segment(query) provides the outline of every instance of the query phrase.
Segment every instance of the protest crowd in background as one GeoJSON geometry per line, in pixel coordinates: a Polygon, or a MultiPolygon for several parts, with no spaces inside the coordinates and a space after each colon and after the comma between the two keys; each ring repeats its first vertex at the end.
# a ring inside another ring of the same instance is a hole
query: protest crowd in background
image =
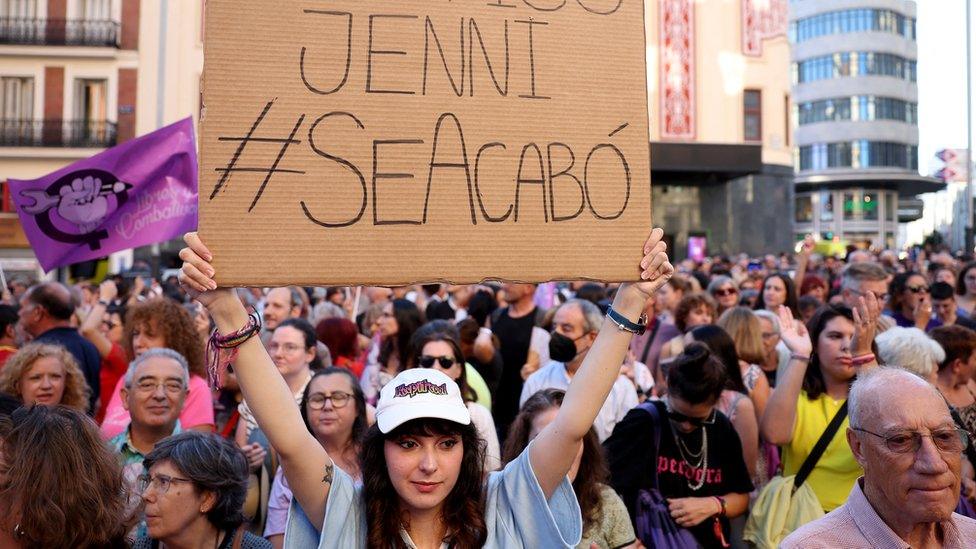
{"type": "MultiPolygon", "coordinates": [[[[438,410],[437,396],[456,398],[473,428],[457,439],[482,449],[461,466],[510,484],[523,477],[529,449],[542,444],[561,407],[581,404],[572,382],[602,348],[597,337],[619,285],[588,282],[534,284],[422,285],[405,287],[253,288],[233,290],[250,317],[251,341],[262,344],[292,396],[269,417],[267,402],[247,402],[240,384],[235,369],[261,351],[246,344],[208,345],[218,319],[173,275],[163,281],[120,275],[68,284],[9,279],[0,318],[0,547],[156,547],[160,546],[281,547],[311,535],[341,541],[357,518],[337,516],[334,502],[366,492],[367,546],[422,547],[416,524],[400,524],[398,510],[375,495],[409,488],[379,485],[367,475],[377,461],[376,435],[389,433],[390,403],[409,398],[438,410]],[[323,470],[307,472],[293,458],[293,433],[283,437],[277,416],[303,422],[307,437],[326,451],[323,470]],[[308,487],[288,480],[324,473],[330,508],[299,509],[292,499],[307,497],[308,487]]],[[[935,539],[945,546],[974,546],[976,487],[976,331],[976,262],[935,249],[909,256],[851,249],[845,257],[820,257],[809,239],[799,252],[753,258],[742,255],[682,261],[646,302],[646,331],[633,339],[588,432],[562,486],[535,470],[549,503],[507,483],[499,495],[490,479],[472,527],[443,530],[446,547],[468,547],[505,518],[493,498],[510,498],[517,515],[535,516],[549,505],[555,530],[518,533],[522,540],[547,540],[538,547],[752,547],[904,546],[935,539]],[[920,478],[928,483],[921,494],[908,488],[920,478]]],[[[397,435],[397,452],[427,437],[454,437],[436,425],[423,432],[397,435]]],[[[469,503],[441,511],[445,524],[462,524],[469,503]]],[[[421,460],[419,471],[444,465],[421,460]]],[[[438,489],[421,482],[420,495],[438,489]]]]}

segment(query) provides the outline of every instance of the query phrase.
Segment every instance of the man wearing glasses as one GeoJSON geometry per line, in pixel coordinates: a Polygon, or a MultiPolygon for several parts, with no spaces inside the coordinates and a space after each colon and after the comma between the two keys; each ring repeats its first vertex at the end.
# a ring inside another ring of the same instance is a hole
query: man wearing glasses
{"type": "MultiPolygon", "coordinates": [[[[189,390],[188,365],[183,355],[165,347],[147,350],[133,361],[125,375],[123,388],[121,394],[123,405],[130,415],[130,423],[124,431],[109,441],[109,446],[118,453],[123,467],[123,477],[131,495],[129,503],[133,510],[139,503],[139,491],[135,490],[138,477],[143,473],[143,461],[159,441],[181,432],[179,417],[189,390]]],[[[138,535],[145,533],[145,524],[143,520],[138,527],[138,535]]]]}
{"type": "MultiPolygon", "coordinates": [[[[889,297],[888,288],[890,275],[880,264],[870,261],[862,261],[849,264],[843,271],[841,281],[841,294],[843,305],[851,309],[856,308],[859,298],[865,297],[869,294],[874,294],[880,305],[884,307],[889,297]]],[[[893,318],[885,315],[880,315],[877,322],[876,333],[880,333],[894,326],[895,322],[893,318]]]]}
{"type": "Polygon", "coordinates": [[[920,547],[976,548],[976,520],[953,513],[959,501],[962,453],[968,443],[966,431],[957,428],[943,399],[933,386],[905,370],[893,368],[878,368],[861,374],[851,388],[849,398],[850,427],[847,432],[847,439],[855,458],[864,470],[864,476],[855,483],[847,503],[820,519],[803,526],[783,541],[782,548],[873,547],[909,548],[920,547]]]}

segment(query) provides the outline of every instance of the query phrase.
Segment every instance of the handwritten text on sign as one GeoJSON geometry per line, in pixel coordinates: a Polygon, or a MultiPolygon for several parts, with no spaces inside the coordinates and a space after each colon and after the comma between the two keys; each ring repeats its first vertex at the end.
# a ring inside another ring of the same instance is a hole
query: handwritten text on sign
{"type": "Polygon", "coordinates": [[[330,257],[317,268],[307,261],[289,281],[336,280],[389,283],[441,279],[471,281],[491,277],[539,280],[563,277],[616,278],[633,276],[637,253],[649,222],[649,174],[642,4],[634,0],[371,2],[320,1],[280,2],[214,0],[208,1],[201,192],[201,229],[209,244],[235,253],[221,271],[229,283],[283,282],[280,257],[263,267],[253,252],[301,251],[311,243],[330,257]],[[626,250],[624,258],[580,258],[579,245],[626,250]],[[402,263],[433,244],[452,261],[402,263]],[[542,248],[559,253],[562,259],[537,261],[542,248]],[[355,264],[337,274],[336,257],[355,264]],[[246,231],[251,251],[241,248],[240,231],[246,231]],[[395,265],[397,272],[363,273],[395,265]],[[363,249],[389,259],[364,258],[363,249]]]}

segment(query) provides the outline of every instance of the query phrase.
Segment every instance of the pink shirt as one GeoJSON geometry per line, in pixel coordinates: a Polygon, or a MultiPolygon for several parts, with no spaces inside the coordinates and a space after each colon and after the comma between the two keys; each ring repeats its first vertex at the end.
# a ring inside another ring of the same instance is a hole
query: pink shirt
{"type": "MultiPolygon", "coordinates": [[[[208,384],[202,377],[190,374],[189,392],[179,418],[182,428],[186,430],[196,426],[205,425],[215,425],[212,394],[208,384]]],[[[108,440],[124,431],[130,422],[129,412],[122,406],[121,392],[124,382],[124,376],[118,380],[106,410],[105,417],[101,425],[101,432],[104,439],[108,440]]]]}
{"type": "MultiPolygon", "coordinates": [[[[819,549],[850,548],[911,549],[910,545],[893,532],[890,528],[879,516],[863,493],[861,486],[863,476],[855,484],[846,503],[820,519],[807,524],[795,531],[782,542],[780,549],[819,549]]],[[[953,513],[949,520],[940,523],[943,536],[943,548],[976,548],[976,520],[953,513]]]]}

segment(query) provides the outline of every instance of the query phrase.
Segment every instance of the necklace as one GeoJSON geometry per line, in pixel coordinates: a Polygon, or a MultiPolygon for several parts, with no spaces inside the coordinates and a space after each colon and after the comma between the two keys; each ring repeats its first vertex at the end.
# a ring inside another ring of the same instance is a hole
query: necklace
{"type": "Polygon", "coordinates": [[[685,464],[693,471],[697,469],[701,471],[701,477],[698,482],[693,484],[691,480],[686,479],[687,485],[690,490],[695,491],[701,489],[704,484],[708,465],[707,456],[707,428],[702,425],[702,445],[698,453],[691,452],[677,434],[676,430],[672,426],[671,431],[680,455],[685,464]]]}

